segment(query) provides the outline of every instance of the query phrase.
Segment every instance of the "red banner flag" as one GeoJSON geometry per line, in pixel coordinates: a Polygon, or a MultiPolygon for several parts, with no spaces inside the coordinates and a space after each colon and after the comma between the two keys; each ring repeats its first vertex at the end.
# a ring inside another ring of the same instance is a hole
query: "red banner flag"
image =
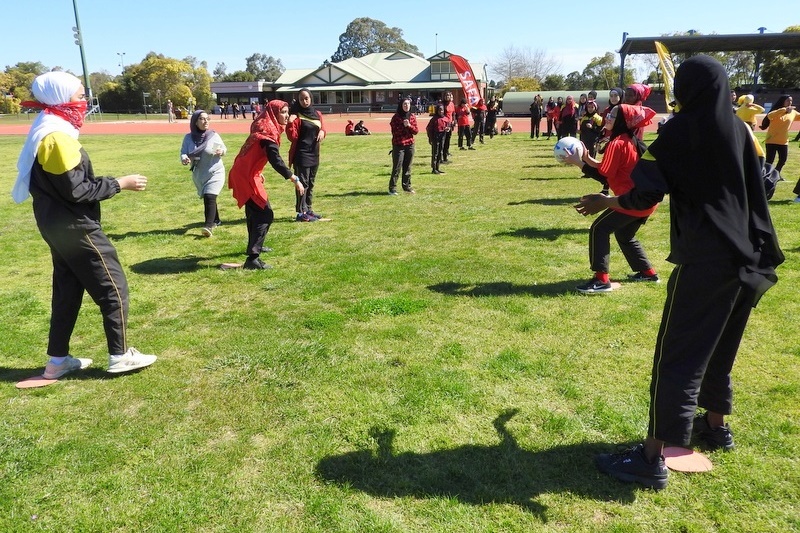
{"type": "Polygon", "coordinates": [[[467,101],[470,106],[475,106],[481,97],[480,88],[478,83],[467,60],[460,56],[454,55],[450,55],[450,61],[456,71],[460,81],[467,101]]]}

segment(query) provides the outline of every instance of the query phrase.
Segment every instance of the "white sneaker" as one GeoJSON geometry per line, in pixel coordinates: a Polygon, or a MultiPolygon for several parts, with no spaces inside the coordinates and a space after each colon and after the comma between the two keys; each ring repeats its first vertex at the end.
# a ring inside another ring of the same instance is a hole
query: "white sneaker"
{"type": "Polygon", "coordinates": [[[146,367],[153,364],[156,360],[158,356],[143,354],[131,346],[128,351],[121,355],[109,355],[109,367],[107,371],[110,373],[121,373],[135,370],[146,367]]]}
{"type": "Polygon", "coordinates": [[[58,379],[67,374],[80,369],[88,367],[92,363],[92,359],[85,359],[75,358],[70,355],[59,365],[49,361],[46,365],[43,375],[44,379],[58,379]]]}

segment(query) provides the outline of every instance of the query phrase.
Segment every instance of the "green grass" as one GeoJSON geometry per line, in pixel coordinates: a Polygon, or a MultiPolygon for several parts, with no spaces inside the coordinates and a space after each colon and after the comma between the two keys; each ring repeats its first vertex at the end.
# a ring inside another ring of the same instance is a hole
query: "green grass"
{"type": "MultiPolygon", "coordinates": [[[[666,284],[624,284],[619,291],[595,298],[574,293],[575,284],[588,278],[587,229],[590,223],[570,207],[580,195],[600,188],[552,159],[552,142],[529,140],[524,132],[494,139],[474,152],[458,152],[441,177],[429,174],[428,146],[421,134],[412,179],[418,195],[387,196],[389,135],[349,138],[335,134],[325,141],[314,209],[333,219],[330,223],[293,224],[293,189],[269,168],[264,172],[277,218],[268,236],[270,272],[221,271],[220,263],[242,260],[247,235],[243,216],[226,189],[219,200],[224,223],[211,239],[200,238],[202,204],[177,156],[182,136],[82,136],[98,175],[145,174],[151,179],[146,193],[125,192],[103,204],[104,227],[118,249],[131,286],[130,337],[137,349],[160,356],[155,366],[133,375],[105,375],[105,343],[97,307],[87,298],[73,337],[72,354],[96,359],[92,369],[43,389],[18,391],[13,382],[42,371],[48,326],[51,270],[48,250],[35,228],[30,203],[14,206],[7,191],[0,199],[0,531],[338,531],[342,532],[563,531],[800,531],[800,377],[798,349],[800,218],[790,190],[800,171],[800,157],[794,144],[771,210],[788,260],[779,270],[780,283],[766,295],[753,314],[734,369],[736,452],[710,454],[715,470],[699,475],[672,473],[668,489],[657,493],[618,483],[594,470],[593,455],[642,438],[647,424],[649,373],[666,284]]],[[[668,276],[668,205],[661,206],[639,235],[660,274],[668,276]]],[[[23,137],[0,137],[0,192],[10,190],[23,137]]],[[[612,278],[623,279],[628,271],[620,252],[612,245],[612,278]]],[[[227,135],[229,166],[244,136],[227,135]]]]}

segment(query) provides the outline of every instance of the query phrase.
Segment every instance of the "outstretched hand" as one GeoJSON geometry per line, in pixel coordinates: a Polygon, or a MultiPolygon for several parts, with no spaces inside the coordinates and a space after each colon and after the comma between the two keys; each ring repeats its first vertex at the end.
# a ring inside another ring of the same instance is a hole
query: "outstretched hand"
{"type": "Polygon", "coordinates": [[[133,175],[127,175],[116,179],[120,185],[120,189],[124,190],[141,191],[145,190],[148,179],[144,175],[135,174],[133,175]]]}
{"type": "Polygon", "coordinates": [[[596,193],[593,194],[582,196],[579,201],[574,207],[577,212],[585,216],[595,214],[607,208],[607,202],[609,197],[603,194],[596,193]]]}

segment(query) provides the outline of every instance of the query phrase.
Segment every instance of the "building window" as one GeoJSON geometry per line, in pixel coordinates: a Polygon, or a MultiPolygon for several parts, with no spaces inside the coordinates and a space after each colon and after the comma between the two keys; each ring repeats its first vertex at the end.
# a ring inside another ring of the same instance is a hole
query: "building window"
{"type": "Polygon", "coordinates": [[[431,81],[452,80],[457,80],[457,73],[453,70],[451,62],[447,61],[448,62],[432,62],[430,67],[431,69],[431,81]]]}

